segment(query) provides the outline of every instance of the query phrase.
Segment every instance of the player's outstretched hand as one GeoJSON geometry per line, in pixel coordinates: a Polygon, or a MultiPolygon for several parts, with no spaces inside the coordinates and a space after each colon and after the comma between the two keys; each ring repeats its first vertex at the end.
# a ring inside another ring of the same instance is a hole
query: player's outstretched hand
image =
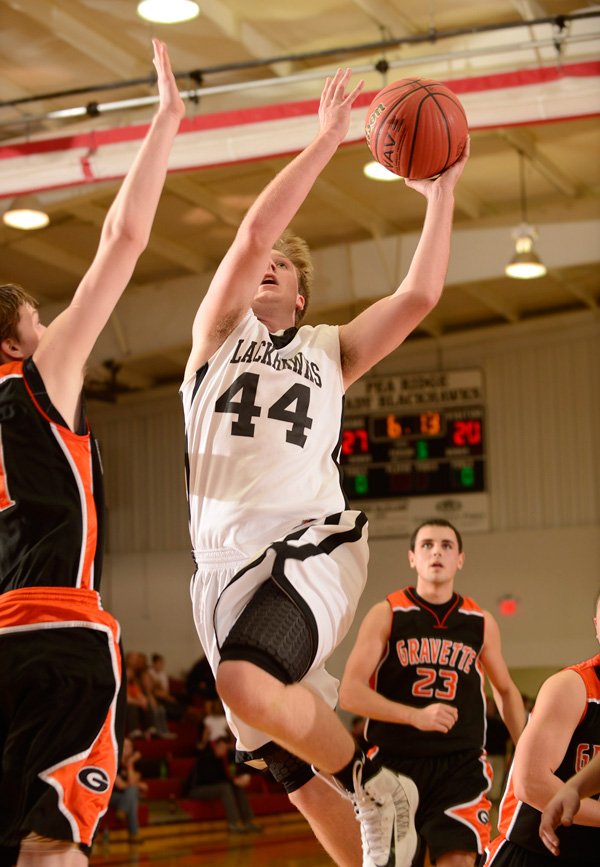
{"type": "Polygon", "coordinates": [[[427,197],[439,190],[453,190],[461,176],[470,154],[470,138],[468,136],[461,155],[456,162],[437,177],[433,179],[411,180],[405,179],[406,186],[419,192],[427,197]]]}
{"type": "Polygon", "coordinates": [[[559,855],[559,840],[555,830],[559,825],[570,826],[580,807],[580,798],[578,792],[571,786],[564,784],[548,803],[543,811],[540,826],[539,833],[543,843],[555,857],[559,855]]]}
{"type": "Polygon", "coordinates": [[[335,133],[340,144],[349,130],[350,114],[353,104],[363,89],[364,81],[360,80],[351,92],[347,91],[348,82],[352,73],[351,69],[347,68],[346,70],[338,69],[333,77],[328,77],[325,82],[321,96],[319,110],[320,133],[329,132],[335,133]]]}
{"type": "Polygon", "coordinates": [[[180,95],[172,70],[166,44],[157,38],[152,40],[154,51],[153,61],[157,74],[157,82],[160,100],[159,111],[175,114],[180,119],[185,113],[185,105],[180,95]]]}
{"type": "Polygon", "coordinates": [[[446,733],[453,727],[458,718],[458,712],[456,708],[442,703],[434,703],[420,709],[416,727],[423,731],[436,731],[446,733]]]}

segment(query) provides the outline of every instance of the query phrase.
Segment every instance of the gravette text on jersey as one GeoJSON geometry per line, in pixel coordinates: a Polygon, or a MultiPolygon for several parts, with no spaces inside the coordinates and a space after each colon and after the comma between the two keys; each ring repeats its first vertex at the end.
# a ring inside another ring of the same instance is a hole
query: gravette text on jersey
{"type": "Polygon", "coordinates": [[[269,341],[263,340],[259,341],[240,338],[233,352],[230,360],[230,364],[241,364],[254,362],[264,364],[276,370],[291,370],[313,383],[320,388],[322,384],[318,363],[309,360],[301,351],[291,358],[282,358],[273,344],[269,341]]]}
{"type": "Polygon", "coordinates": [[[396,642],[396,652],[401,665],[405,667],[424,664],[438,664],[458,669],[468,674],[477,655],[477,650],[461,642],[442,639],[424,637],[403,639],[396,642]]]}

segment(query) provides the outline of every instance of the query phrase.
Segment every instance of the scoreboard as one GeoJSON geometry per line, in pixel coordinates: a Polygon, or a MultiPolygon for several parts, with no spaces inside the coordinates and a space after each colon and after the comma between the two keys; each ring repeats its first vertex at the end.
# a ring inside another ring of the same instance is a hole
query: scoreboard
{"type": "Polygon", "coordinates": [[[443,508],[466,512],[469,507],[468,495],[481,495],[470,499],[479,516],[475,528],[482,529],[487,525],[486,498],[481,496],[486,492],[486,437],[482,374],[478,369],[367,378],[356,383],[348,392],[342,435],[340,462],[342,466],[344,491],[349,500],[369,512],[375,509],[378,513],[394,511],[393,504],[403,502],[403,513],[427,512],[430,516],[443,508]],[[419,497],[421,508],[408,508],[417,501],[419,497]]]}
{"type": "Polygon", "coordinates": [[[344,488],[349,499],[369,499],[396,496],[417,496],[480,491],[485,490],[483,407],[463,407],[449,410],[425,410],[417,414],[403,415],[393,413],[348,418],[344,426],[342,442],[341,461],[344,468],[344,488]]]}

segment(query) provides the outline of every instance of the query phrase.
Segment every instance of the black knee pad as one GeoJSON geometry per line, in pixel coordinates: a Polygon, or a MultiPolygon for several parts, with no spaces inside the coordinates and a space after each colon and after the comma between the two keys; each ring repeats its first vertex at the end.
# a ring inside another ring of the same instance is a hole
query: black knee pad
{"type": "Polygon", "coordinates": [[[314,658],[316,649],[316,638],[299,604],[270,579],[260,586],[232,628],[221,648],[221,660],[242,660],[251,662],[286,684],[298,682],[306,675],[314,658]]]}
{"type": "Polygon", "coordinates": [[[265,762],[273,778],[282,785],[288,795],[300,788],[315,775],[310,765],[273,742],[258,751],[265,762]]]}

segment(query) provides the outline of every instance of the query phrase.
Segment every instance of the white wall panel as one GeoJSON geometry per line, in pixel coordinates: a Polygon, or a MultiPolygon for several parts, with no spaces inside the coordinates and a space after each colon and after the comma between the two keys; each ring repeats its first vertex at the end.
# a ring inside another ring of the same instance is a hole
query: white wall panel
{"type": "Polygon", "coordinates": [[[119,405],[112,407],[93,407],[90,413],[94,431],[100,443],[105,473],[108,522],[108,551],[112,553],[160,551],[189,548],[183,459],[184,447],[183,421],[179,399],[176,395],[151,399],[141,404],[119,405]]]}

